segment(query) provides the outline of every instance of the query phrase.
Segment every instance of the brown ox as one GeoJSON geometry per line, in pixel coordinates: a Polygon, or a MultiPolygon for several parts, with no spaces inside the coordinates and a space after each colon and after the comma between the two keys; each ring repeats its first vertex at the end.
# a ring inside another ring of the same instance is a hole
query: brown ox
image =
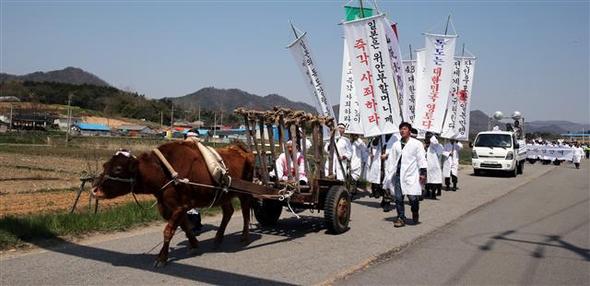
{"type": "MultiPolygon", "coordinates": [[[[197,207],[208,207],[215,200],[214,206],[221,206],[223,214],[222,221],[215,237],[215,245],[221,243],[227,225],[234,211],[231,200],[234,196],[240,199],[244,223],[241,241],[249,241],[249,212],[251,205],[251,196],[243,193],[225,192],[212,188],[172,183],[165,186],[171,179],[171,174],[153,152],[142,153],[138,158],[118,153],[103,165],[103,172],[94,183],[93,194],[98,198],[109,199],[130,193],[151,194],[156,197],[160,214],[168,222],[164,230],[164,242],[154,266],[161,266],[165,264],[168,258],[169,244],[178,226],[185,232],[190,244],[191,251],[199,245],[192,231],[186,214],[187,210],[197,207]]],[[[212,186],[216,185],[208,171],[206,164],[200,152],[194,142],[186,141],[162,144],[158,148],[178,174],[178,178],[186,178],[193,182],[212,186]]],[[[232,178],[237,178],[251,182],[253,177],[254,157],[242,145],[238,144],[216,149],[223,159],[232,178]]]]}

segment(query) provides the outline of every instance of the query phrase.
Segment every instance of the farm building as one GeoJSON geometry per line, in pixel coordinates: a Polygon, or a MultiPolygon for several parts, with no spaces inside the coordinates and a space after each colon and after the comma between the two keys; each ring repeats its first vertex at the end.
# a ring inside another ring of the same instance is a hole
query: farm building
{"type": "Polygon", "coordinates": [[[141,125],[137,125],[123,124],[125,125],[120,125],[117,129],[117,131],[121,134],[125,136],[138,137],[146,137],[155,136],[157,133],[153,130],[146,126],[141,125]]]}
{"type": "Polygon", "coordinates": [[[12,128],[20,130],[46,130],[52,127],[53,122],[55,118],[46,113],[21,113],[13,115],[12,120],[12,128]]]}
{"type": "Polygon", "coordinates": [[[72,127],[72,131],[78,134],[78,135],[87,136],[110,136],[111,134],[111,129],[107,126],[103,124],[80,123],[78,123],[72,127]]]}

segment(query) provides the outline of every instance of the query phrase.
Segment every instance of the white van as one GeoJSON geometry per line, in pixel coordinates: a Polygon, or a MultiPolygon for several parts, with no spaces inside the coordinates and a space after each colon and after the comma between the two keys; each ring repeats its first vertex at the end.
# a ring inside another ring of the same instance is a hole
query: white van
{"type": "Polygon", "coordinates": [[[513,132],[501,131],[485,131],[479,133],[472,145],[472,165],[474,169],[474,174],[479,175],[482,170],[499,170],[508,172],[512,176],[516,176],[523,173],[526,156],[526,147],[524,142],[519,142],[513,132]]]}

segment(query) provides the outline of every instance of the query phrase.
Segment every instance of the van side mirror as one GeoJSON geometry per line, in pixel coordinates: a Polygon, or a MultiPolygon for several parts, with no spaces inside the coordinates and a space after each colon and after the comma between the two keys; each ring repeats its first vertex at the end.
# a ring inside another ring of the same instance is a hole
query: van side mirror
{"type": "Polygon", "coordinates": [[[519,149],[520,147],[519,143],[515,143],[514,146],[515,149],[519,149]]]}
{"type": "Polygon", "coordinates": [[[472,148],[473,148],[473,142],[470,141],[469,143],[469,147],[472,148]]]}

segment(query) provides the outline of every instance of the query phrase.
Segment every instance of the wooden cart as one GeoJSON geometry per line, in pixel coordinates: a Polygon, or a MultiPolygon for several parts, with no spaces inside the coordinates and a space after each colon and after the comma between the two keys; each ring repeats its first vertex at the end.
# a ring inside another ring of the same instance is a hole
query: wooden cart
{"type": "MultiPolygon", "coordinates": [[[[255,178],[252,185],[248,184],[234,187],[251,190],[258,200],[254,207],[254,214],[259,223],[264,226],[270,226],[276,224],[284,207],[292,211],[304,209],[323,211],[327,229],[333,233],[338,234],[346,231],[350,220],[351,206],[350,179],[343,181],[335,180],[333,156],[338,156],[335,141],[335,124],[333,118],[309,114],[304,112],[281,108],[275,108],[271,111],[258,111],[239,108],[234,112],[242,116],[245,124],[247,145],[256,156],[255,178]],[[276,170],[275,161],[281,153],[287,153],[287,140],[291,140],[293,144],[293,152],[286,157],[288,180],[280,180],[279,176],[271,176],[276,170]],[[297,150],[304,156],[304,166],[308,181],[306,185],[300,182],[298,172],[291,172],[291,165],[298,170],[297,150]],[[328,146],[329,153],[325,155],[323,137],[329,137],[328,146]],[[312,145],[309,149],[306,143],[310,132],[312,145]],[[329,172],[325,174],[326,159],[329,172]]],[[[345,165],[338,159],[336,168],[344,169],[345,165]]]]}

